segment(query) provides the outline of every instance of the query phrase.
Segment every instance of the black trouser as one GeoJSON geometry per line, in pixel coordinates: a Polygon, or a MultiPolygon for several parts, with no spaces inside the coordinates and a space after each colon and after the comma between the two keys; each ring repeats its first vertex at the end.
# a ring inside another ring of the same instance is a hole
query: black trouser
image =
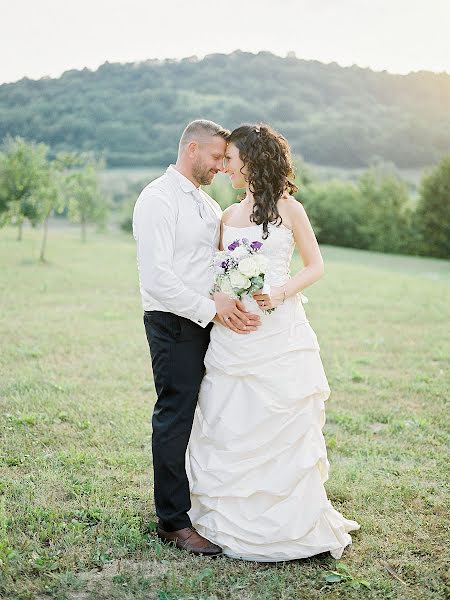
{"type": "Polygon", "coordinates": [[[155,506],[160,526],[169,532],[191,526],[191,522],[187,512],[191,506],[189,484],[185,469],[185,455],[189,439],[200,386],[204,373],[204,357],[209,343],[211,323],[204,329],[190,320],[162,311],[145,311],[144,322],[150,349],[157,400],[153,414],[152,423],[153,431],[152,440],[155,506]]]}

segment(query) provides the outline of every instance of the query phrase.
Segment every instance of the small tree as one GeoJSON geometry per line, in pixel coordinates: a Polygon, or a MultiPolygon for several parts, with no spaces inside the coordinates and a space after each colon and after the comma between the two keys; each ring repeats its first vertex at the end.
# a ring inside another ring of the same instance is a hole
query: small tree
{"type": "Polygon", "coordinates": [[[81,238],[84,243],[86,240],[86,228],[88,223],[94,223],[102,227],[105,223],[107,214],[107,205],[104,198],[100,192],[98,184],[98,170],[104,165],[88,157],[80,157],[80,168],[69,173],[66,179],[66,187],[68,214],[70,221],[81,224],[81,238]]]}
{"type": "Polygon", "coordinates": [[[419,236],[419,252],[426,255],[443,258],[450,258],[450,155],[446,155],[435,168],[424,176],[421,182],[419,202],[415,214],[415,223],[419,236]]]}
{"type": "Polygon", "coordinates": [[[22,230],[25,219],[29,220],[34,227],[40,222],[40,213],[38,201],[38,197],[42,187],[46,181],[48,165],[47,158],[48,149],[46,145],[27,141],[19,137],[13,138],[8,137],[5,142],[0,162],[0,208],[2,224],[13,221],[18,227],[18,240],[22,240],[22,230]]]}
{"type": "Polygon", "coordinates": [[[383,252],[402,252],[407,248],[409,233],[407,204],[409,199],[407,185],[393,174],[387,174],[378,169],[371,169],[363,174],[358,181],[358,189],[365,216],[365,222],[360,228],[360,233],[367,238],[367,249],[383,252]]]}
{"type": "Polygon", "coordinates": [[[37,194],[41,222],[43,222],[43,234],[40,255],[40,261],[45,263],[45,254],[48,231],[48,222],[50,217],[54,212],[61,213],[65,210],[65,199],[64,195],[65,173],[66,169],[74,163],[74,155],[68,154],[59,154],[54,161],[48,163],[43,184],[37,194]]]}
{"type": "Polygon", "coordinates": [[[122,231],[128,233],[132,233],[132,226],[134,207],[137,199],[140,193],[150,181],[148,180],[143,180],[127,184],[127,195],[121,202],[119,212],[119,225],[122,231]]]}
{"type": "Polygon", "coordinates": [[[308,214],[320,243],[357,248],[367,248],[367,236],[361,232],[361,228],[365,221],[365,211],[356,187],[350,182],[335,180],[323,183],[314,183],[303,189],[297,196],[304,206],[308,214]]]}

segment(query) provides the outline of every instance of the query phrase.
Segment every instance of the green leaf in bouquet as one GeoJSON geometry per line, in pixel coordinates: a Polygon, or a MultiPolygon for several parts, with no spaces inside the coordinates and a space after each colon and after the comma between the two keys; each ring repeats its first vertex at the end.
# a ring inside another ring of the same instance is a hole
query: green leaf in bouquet
{"type": "Polygon", "coordinates": [[[256,288],[256,290],[261,289],[264,285],[264,281],[263,277],[259,276],[256,276],[251,278],[252,287],[255,286],[256,288]]]}

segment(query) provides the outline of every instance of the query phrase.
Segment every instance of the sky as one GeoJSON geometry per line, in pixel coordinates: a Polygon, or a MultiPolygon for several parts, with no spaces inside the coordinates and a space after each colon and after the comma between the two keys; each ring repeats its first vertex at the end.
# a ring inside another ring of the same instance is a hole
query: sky
{"type": "Polygon", "coordinates": [[[450,0],[180,0],[0,0],[0,83],[15,81],[25,76],[35,79],[45,76],[57,77],[67,70],[87,67],[94,70],[105,62],[138,62],[153,58],[181,58],[194,55],[201,57],[214,52],[229,53],[237,49],[250,52],[269,51],[281,56],[294,51],[298,58],[317,60],[326,63],[334,61],[343,66],[357,65],[397,73],[424,70],[450,73],[450,0]]]}

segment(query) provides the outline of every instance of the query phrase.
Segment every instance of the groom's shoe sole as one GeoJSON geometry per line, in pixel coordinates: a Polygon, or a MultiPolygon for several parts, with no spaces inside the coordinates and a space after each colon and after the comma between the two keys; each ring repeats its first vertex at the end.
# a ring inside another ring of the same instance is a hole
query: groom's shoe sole
{"type": "Polygon", "coordinates": [[[196,555],[210,556],[212,557],[222,555],[222,549],[199,534],[193,527],[189,527],[171,532],[168,532],[159,528],[157,530],[158,537],[162,542],[167,544],[174,543],[177,548],[187,551],[196,555]]]}

